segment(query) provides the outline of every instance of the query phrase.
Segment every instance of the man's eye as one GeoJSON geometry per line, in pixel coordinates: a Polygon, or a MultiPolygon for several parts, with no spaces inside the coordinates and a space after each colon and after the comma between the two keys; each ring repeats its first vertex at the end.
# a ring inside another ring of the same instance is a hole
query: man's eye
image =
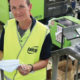
{"type": "Polygon", "coordinates": [[[20,8],[24,8],[25,7],[21,5],[20,8]]]}
{"type": "Polygon", "coordinates": [[[12,9],[17,9],[14,7],[12,7],[12,9]]]}

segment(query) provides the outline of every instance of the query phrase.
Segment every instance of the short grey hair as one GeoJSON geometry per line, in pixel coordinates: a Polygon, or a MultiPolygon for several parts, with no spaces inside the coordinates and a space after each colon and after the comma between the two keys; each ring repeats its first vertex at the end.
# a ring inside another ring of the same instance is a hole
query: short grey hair
{"type": "MultiPolygon", "coordinates": [[[[28,6],[29,4],[30,6],[30,0],[26,0],[28,6]]],[[[10,3],[10,0],[7,1],[10,3]]]]}
{"type": "Polygon", "coordinates": [[[28,7],[30,4],[30,0],[26,0],[28,7]]]}

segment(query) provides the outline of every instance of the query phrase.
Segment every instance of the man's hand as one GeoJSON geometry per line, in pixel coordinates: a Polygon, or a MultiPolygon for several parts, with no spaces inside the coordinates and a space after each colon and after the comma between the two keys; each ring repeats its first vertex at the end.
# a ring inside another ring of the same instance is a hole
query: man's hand
{"type": "MultiPolygon", "coordinates": [[[[32,69],[32,66],[30,65],[22,65],[18,67],[18,71],[19,71],[21,75],[25,76],[25,75],[29,74],[32,69]]],[[[34,64],[33,65],[33,71],[39,70],[46,67],[48,63],[48,59],[44,60],[41,60],[38,62],[34,64]]]]}
{"type": "Polygon", "coordinates": [[[18,71],[19,71],[21,75],[25,76],[25,75],[29,74],[32,68],[30,65],[24,65],[26,64],[22,65],[18,67],[18,71]]]}

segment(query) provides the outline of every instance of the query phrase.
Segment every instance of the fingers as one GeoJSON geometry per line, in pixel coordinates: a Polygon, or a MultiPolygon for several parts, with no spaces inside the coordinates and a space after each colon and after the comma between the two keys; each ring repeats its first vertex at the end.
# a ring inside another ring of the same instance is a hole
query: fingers
{"type": "Polygon", "coordinates": [[[29,74],[29,73],[31,69],[29,65],[22,65],[18,67],[18,70],[20,74],[24,76],[28,74],[29,74]]]}
{"type": "Polygon", "coordinates": [[[22,68],[18,68],[19,73],[24,76],[25,74],[26,76],[26,74],[25,70],[24,72],[22,68]]]}
{"type": "Polygon", "coordinates": [[[23,70],[27,70],[27,66],[25,65],[21,65],[21,66],[23,70]]]}

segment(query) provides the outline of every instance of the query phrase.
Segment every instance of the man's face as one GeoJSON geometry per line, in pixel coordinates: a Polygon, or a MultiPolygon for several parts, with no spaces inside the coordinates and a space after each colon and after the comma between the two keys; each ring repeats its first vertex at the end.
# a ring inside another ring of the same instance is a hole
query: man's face
{"type": "Polygon", "coordinates": [[[32,5],[30,3],[29,7],[26,2],[26,0],[10,0],[10,5],[12,13],[15,19],[19,22],[27,20],[30,16],[30,13],[29,15],[32,5]]]}

